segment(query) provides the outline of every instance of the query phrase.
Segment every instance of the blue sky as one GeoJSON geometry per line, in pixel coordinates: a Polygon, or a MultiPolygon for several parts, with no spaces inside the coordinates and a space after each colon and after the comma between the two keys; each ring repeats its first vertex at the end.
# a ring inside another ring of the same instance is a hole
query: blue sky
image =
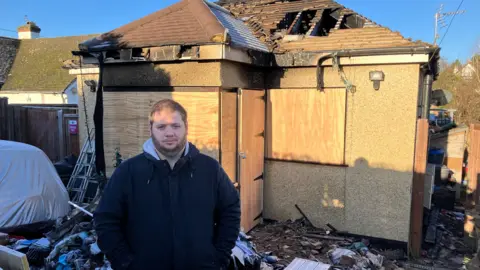
{"type": "MultiPolygon", "coordinates": [[[[0,36],[16,37],[15,29],[24,23],[25,14],[31,20],[36,22],[42,28],[41,37],[49,37],[103,33],[142,17],[178,1],[174,0],[140,0],[130,1],[94,0],[71,1],[61,0],[1,0],[2,17],[0,15],[0,36]]],[[[433,43],[434,29],[434,15],[440,4],[444,3],[444,11],[455,11],[462,0],[338,0],[339,3],[369,18],[377,23],[399,32],[406,37],[433,43]]],[[[465,0],[460,10],[466,10],[466,13],[456,16],[441,46],[441,55],[449,61],[459,60],[463,62],[473,54],[475,47],[480,52],[480,32],[478,28],[478,15],[480,11],[480,0],[465,0]]],[[[441,37],[445,33],[446,27],[440,31],[441,37]]],[[[445,22],[449,23],[452,17],[448,17],[445,22]]]]}

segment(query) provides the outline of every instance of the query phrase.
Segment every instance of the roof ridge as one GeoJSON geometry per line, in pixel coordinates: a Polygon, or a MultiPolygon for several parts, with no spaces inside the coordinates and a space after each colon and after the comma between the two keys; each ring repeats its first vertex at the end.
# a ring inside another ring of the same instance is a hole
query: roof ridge
{"type": "Polygon", "coordinates": [[[213,13],[209,7],[205,0],[182,0],[188,2],[187,6],[195,18],[206,32],[207,32],[208,36],[207,38],[212,39],[219,34],[223,34],[226,28],[220,23],[218,19],[213,13]],[[199,13],[199,9],[204,11],[199,13]]]}
{"type": "Polygon", "coordinates": [[[60,39],[73,38],[80,38],[82,37],[97,36],[101,34],[84,34],[80,35],[66,36],[48,37],[44,37],[28,39],[17,39],[23,42],[23,41],[27,41],[44,40],[60,39]]]}
{"type": "Polygon", "coordinates": [[[117,28],[106,33],[102,34],[102,36],[109,35],[113,34],[117,32],[121,32],[123,34],[127,33],[152,21],[156,19],[161,16],[166,16],[183,8],[187,5],[188,0],[183,0],[179,2],[172,5],[173,6],[168,6],[131,22],[117,28]]]}

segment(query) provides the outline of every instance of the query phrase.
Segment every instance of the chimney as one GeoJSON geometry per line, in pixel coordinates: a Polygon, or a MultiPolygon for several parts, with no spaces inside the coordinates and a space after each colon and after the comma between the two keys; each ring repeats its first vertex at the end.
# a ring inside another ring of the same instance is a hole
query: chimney
{"type": "Polygon", "coordinates": [[[41,29],[33,22],[31,21],[27,21],[27,23],[17,28],[18,34],[18,38],[21,39],[30,39],[39,38],[41,29]]]}

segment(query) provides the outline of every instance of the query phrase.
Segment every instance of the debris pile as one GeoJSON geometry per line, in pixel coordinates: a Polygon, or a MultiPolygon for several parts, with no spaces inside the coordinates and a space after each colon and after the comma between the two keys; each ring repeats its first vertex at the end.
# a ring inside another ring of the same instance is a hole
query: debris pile
{"type": "Polygon", "coordinates": [[[299,263],[298,258],[307,258],[311,263],[316,262],[322,267],[332,266],[344,269],[387,269],[385,270],[399,269],[406,257],[405,251],[398,249],[383,250],[379,248],[375,248],[368,239],[356,239],[334,229],[330,231],[319,229],[309,225],[304,219],[284,222],[268,222],[259,226],[250,232],[251,241],[255,242],[258,254],[261,258],[264,268],[259,269],[271,269],[275,270],[287,268],[291,264],[299,263]]]}
{"type": "Polygon", "coordinates": [[[45,234],[43,238],[37,239],[26,239],[20,236],[9,235],[7,240],[4,242],[8,248],[25,254],[31,269],[36,270],[47,270],[51,269],[60,270],[83,269],[99,269],[104,270],[111,269],[110,264],[98,247],[96,234],[93,226],[93,222],[89,211],[95,207],[97,203],[93,203],[86,208],[72,210],[70,214],[58,220],[52,230],[45,234]]]}
{"type": "Polygon", "coordinates": [[[469,262],[474,255],[474,250],[464,243],[464,228],[465,214],[461,211],[451,211],[437,208],[433,208],[428,214],[425,220],[427,224],[423,248],[423,258],[418,261],[424,265],[430,266],[434,268],[444,268],[457,269],[469,262]]]}

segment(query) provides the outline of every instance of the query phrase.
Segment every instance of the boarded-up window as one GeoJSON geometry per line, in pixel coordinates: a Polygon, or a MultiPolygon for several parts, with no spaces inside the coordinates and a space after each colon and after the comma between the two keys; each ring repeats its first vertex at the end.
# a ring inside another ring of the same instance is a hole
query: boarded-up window
{"type": "Polygon", "coordinates": [[[344,89],[329,89],[324,92],[313,89],[274,89],[268,90],[267,119],[267,158],[340,165],[344,164],[345,138],[345,127],[346,93],[344,89]]]}

